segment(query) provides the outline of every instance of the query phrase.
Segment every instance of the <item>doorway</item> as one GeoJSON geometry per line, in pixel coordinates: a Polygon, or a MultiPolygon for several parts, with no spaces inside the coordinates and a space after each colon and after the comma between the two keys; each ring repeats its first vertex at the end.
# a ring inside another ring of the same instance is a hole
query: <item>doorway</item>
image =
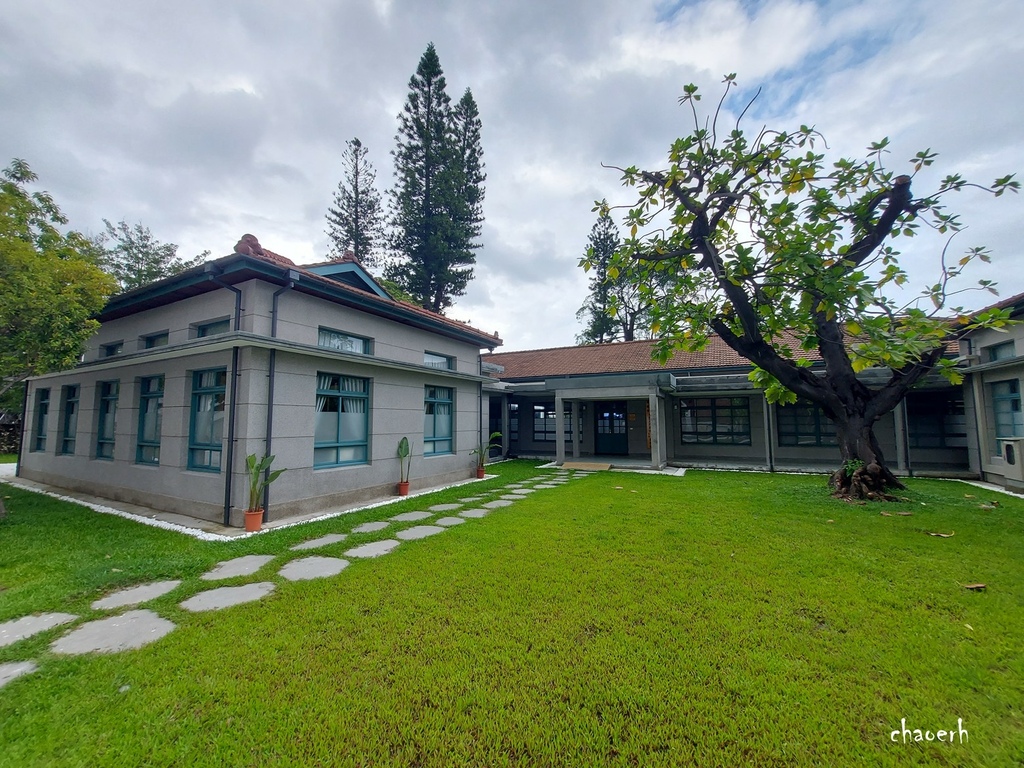
{"type": "Polygon", "coordinates": [[[628,455],[627,411],[625,401],[600,401],[595,403],[596,418],[595,441],[595,455],[628,455]]]}

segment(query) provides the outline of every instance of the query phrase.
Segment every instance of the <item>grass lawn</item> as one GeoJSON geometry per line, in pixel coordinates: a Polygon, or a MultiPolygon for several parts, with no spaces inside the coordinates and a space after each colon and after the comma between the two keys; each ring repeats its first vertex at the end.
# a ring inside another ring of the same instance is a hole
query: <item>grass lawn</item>
{"type": "MultiPolygon", "coordinates": [[[[183,587],[148,606],[180,625],[171,635],[143,649],[111,656],[57,657],[45,650],[62,628],[0,650],[0,662],[36,658],[41,670],[0,689],[0,765],[439,765],[1016,765],[1024,758],[1024,502],[957,483],[914,479],[903,504],[850,505],[827,498],[821,477],[690,471],[684,478],[602,472],[544,492],[425,540],[405,543],[383,559],[356,561],[335,578],[290,584],[275,574],[296,541],[471,493],[464,489],[227,544],[205,543],[5,487],[11,518],[0,526],[0,621],[50,609],[87,615],[89,602],[112,589],[152,578],[184,578],[183,587]],[[278,588],[268,599],[213,614],[187,614],[176,604],[210,585],[197,577],[217,560],[249,553],[283,555],[251,580],[274,580],[278,588]],[[910,729],[954,729],[961,718],[969,743],[891,743],[902,717],[910,729]],[[985,592],[967,591],[962,584],[986,582],[985,592]]],[[[525,461],[500,465],[504,482],[536,473],[525,461]]],[[[355,542],[387,537],[387,530],[317,551],[337,555],[355,542]]]]}
{"type": "Polygon", "coordinates": [[[5,454],[7,453],[0,453],[0,464],[12,464],[17,462],[17,454],[15,453],[5,454]]]}

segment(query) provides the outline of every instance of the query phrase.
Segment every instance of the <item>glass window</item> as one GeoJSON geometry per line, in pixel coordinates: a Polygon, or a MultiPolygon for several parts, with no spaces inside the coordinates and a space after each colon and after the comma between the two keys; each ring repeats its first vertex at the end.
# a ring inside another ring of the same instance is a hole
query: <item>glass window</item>
{"type": "Polygon", "coordinates": [[[565,442],[570,443],[573,438],[573,430],[574,428],[572,414],[572,403],[567,401],[563,401],[563,419],[565,434],[565,442]]]}
{"type": "Polygon", "coordinates": [[[993,362],[1014,358],[1015,356],[1015,344],[1013,340],[994,345],[986,348],[988,361],[993,362]]]}
{"type": "Polygon", "coordinates": [[[164,389],[164,377],[162,375],[139,379],[140,392],[139,401],[139,422],[136,461],[142,464],[159,464],[161,431],[162,407],[162,401],[164,389]]]}
{"type": "Polygon", "coordinates": [[[149,335],[142,338],[144,349],[150,349],[167,345],[169,341],[169,332],[163,332],[161,333],[149,335]]]}
{"type": "Polygon", "coordinates": [[[226,397],[226,369],[213,369],[193,372],[188,464],[189,469],[216,472],[220,472],[226,397]]]}
{"type": "Polygon", "coordinates": [[[50,390],[48,388],[36,390],[36,397],[35,419],[33,432],[32,451],[44,451],[46,447],[46,443],[48,424],[48,415],[50,395],[50,390]]]}
{"type": "Polygon", "coordinates": [[[62,427],[61,436],[60,453],[67,455],[74,454],[76,442],[77,425],[79,410],[79,397],[80,389],[78,385],[71,385],[63,387],[62,427]]]}
{"type": "Polygon", "coordinates": [[[314,448],[314,467],[316,468],[368,462],[368,444],[369,380],[333,374],[317,373],[317,379],[314,448]]]}
{"type": "Polygon", "coordinates": [[[338,351],[368,355],[372,354],[372,345],[369,339],[321,327],[318,336],[318,346],[338,351]]]}
{"type": "MultiPolygon", "coordinates": [[[[1024,415],[1021,408],[1020,386],[1019,381],[1015,379],[990,384],[993,422],[995,427],[995,438],[1024,437],[1024,415]]],[[[995,447],[996,453],[1000,453],[998,442],[995,447]]]]}
{"type": "Polygon", "coordinates": [[[429,352],[425,352],[424,357],[424,365],[433,368],[448,370],[454,370],[454,358],[452,357],[429,352]]]}
{"type": "Polygon", "coordinates": [[[201,338],[219,334],[228,333],[231,329],[231,324],[229,318],[215,321],[198,325],[196,327],[196,337],[201,338]]]}
{"type": "Polygon", "coordinates": [[[424,455],[454,453],[453,439],[453,389],[427,385],[425,389],[424,448],[424,455]]]}
{"type": "Polygon", "coordinates": [[[114,446],[116,416],[119,392],[119,381],[107,381],[98,383],[98,417],[96,437],[96,458],[107,459],[112,459],[114,446]]]}
{"type": "Polygon", "coordinates": [[[533,404],[533,437],[535,442],[554,442],[556,434],[555,413],[554,404],[533,404]]]}
{"type": "Polygon", "coordinates": [[[833,422],[827,417],[819,406],[805,401],[800,401],[794,404],[776,407],[779,446],[834,446],[838,444],[833,422]]]}
{"type": "Polygon", "coordinates": [[[742,445],[751,445],[751,426],[749,397],[736,397],[734,398],[692,398],[682,400],[680,406],[680,434],[682,443],[696,443],[742,445]]]}
{"type": "Polygon", "coordinates": [[[906,400],[909,447],[914,448],[936,448],[967,447],[967,430],[964,400],[952,393],[916,392],[910,394],[906,400]]]}
{"type": "Polygon", "coordinates": [[[118,355],[123,352],[123,341],[118,341],[112,343],[101,345],[101,357],[110,357],[118,355]]]}
{"type": "Polygon", "coordinates": [[[510,436],[509,438],[511,442],[518,442],[519,438],[519,404],[514,402],[509,404],[509,428],[510,436]]]}

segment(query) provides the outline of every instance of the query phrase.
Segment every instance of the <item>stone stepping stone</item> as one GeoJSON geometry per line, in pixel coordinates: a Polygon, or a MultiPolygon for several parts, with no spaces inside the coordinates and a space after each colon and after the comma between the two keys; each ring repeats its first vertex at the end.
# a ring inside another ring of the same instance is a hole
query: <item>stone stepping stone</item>
{"type": "Polygon", "coordinates": [[[442,517],[434,522],[439,526],[450,527],[464,523],[464,519],[460,517],[442,517]]]}
{"type": "Polygon", "coordinates": [[[472,496],[470,497],[466,497],[460,500],[461,502],[466,503],[474,503],[480,501],[487,496],[472,496]]]}
{"type": "Polygon", "coordinates": [[[25,617],[0,624],[0,647],[4,647],[36,634],[70,622],[76,620],[77,616],[64,613],[50,613],[25,617]]]}
{"type": "MultiPolygon", "coordinates": [[[[510,502],[514,502],[526,498],[524,495],[510,494],[506,494],[498,498],[509,501],[510,502]]],[[[483,505],[486,506],[490,506],[489,502],[488,504],[483,505]]]]}
{"type": "Polygon", "coordinates": [[[247,555],[218,563],[216,567],[199,578],[209,581],[226,579],[241,576],[253,575],[265,565],[275,558],[271,555],[247,555]]]}
{"type": "Polygon", "coordinates": [[[476,508],[477,509],[473,509],[465,510],[459,513],[459,515],[465,518],[482,518],[488,514],[489,510],[476,508]]]}
{"type": "Polygon", "coordinates": [[[370,543],[348,550],[343,554],[348,557],[365,558],[378,557],[389,553],[400,544],[399,540],[387,539],[370,543]]]}
{"type": "Polygon", "coordinates": [[[294,560],[281,567],[279,575],[291,581],[308,580],[329,577],[337,575],[349,565],[348,561],[338,558],[311,556],[294,560]]]}
{"type": "Polygon", "coordinates": [[[392,516],[389,520],[396,522],[412,522],[422,520],[433,516],[433,513],[421,511],[415,511],[392,516]]]}
{"type": "Polygon", "coordinates": [[[170,580],[150,583],[118,591],[93,602],[90,607],[95,610],[109,610],[144,603],[157,598],[172,591],[180,585],[181,580],[170,580]]]}
{"type": "Polygon", "coordinates": [[[495,509],[510,506],[514,503],[513,501],[504,499],[499,499],[483,504],[482,506],[489,509],[495,509]]]}
{"type": "Polygon", "coordinates": [[[535,486],[535,489],[552,489],[557,487],[561,484],[551,483],[543,483],[535,486]]]}
{"type": "Polygon", "coordinates": [[[377,532],[389,526],[391,524],[387,521],[379,521],[375,522],[368,522],[360,525],[352,529],[352,533],[357,534],[377,532]]]}
{"type": "Polygon", "coordinates": [[[422,539],[435,534],[445,531],[445,528],[434,525],[419,525],[400,531],[395,535],[402,540],[415,540],[422,539]]]}
{"type": "Polygon", "coordinates": [[[437,512],[442,512],[451,511],[459,509],[462,505],[455,503],[446,503],[444,504],[440,504],[434,505],[428,508],[430,511],[437,512]]]}
{"type": "Polygon", "coordinates": [[[13,662],[0,664],[0,688],[3,688],[6,684],[19,677],[35,672],[38,668],[37,664],[32,661],[24,661],[22,662],[13,662]]]}
{"type": "Polygon", "coordinates": [[[345,540],[348,536],[345,534],[326,534],[326,535],[299,543],[289,548],[293,551],[301,551],[319,548],[345,540]]]}
{"type": "Polygon", "coordinates": [[[257,582],[235,587],[222,587],[209,590],[197,594],[181,603],[179,607],[192,612],[201,612],[213,610],[218,610],[258,600],[274,592],[275,586],[272,582],[257,582]]]}
{"type": "Polygon", "coordinates": [[[535,492],[535,488],[527,488],[525,487],[520,489],[512,492],[516,494],[521,494],[523,495],[535,492]]]}
{"type": "Polygon", "coordinates": [[[504,487],[507,489],[512,489],[521,488],[526,484],[521,482],[520,483],[516,483],[508,484],[504,487]]]}
{"type": "Polygon", "coordinates": [[[175,624],[161,617],[153,611],[143,609],[130,611],[120,615],[85,623],[51,644],[51,650],[55,653],[73,655],[89,653],[114,653],[143,647],[167,635],[175,628],[175,624]]]}

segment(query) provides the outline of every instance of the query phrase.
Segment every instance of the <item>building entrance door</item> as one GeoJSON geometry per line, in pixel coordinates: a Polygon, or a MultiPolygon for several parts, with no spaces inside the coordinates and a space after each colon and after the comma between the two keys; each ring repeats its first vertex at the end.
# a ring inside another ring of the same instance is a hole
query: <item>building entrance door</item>
{"type": "Polygon", "coordinates": [[[595,455],[628,455],[628,442],[626,405],[625,401],[612,401],[604,402],[600,401],[596,403],[595,455]]]}

